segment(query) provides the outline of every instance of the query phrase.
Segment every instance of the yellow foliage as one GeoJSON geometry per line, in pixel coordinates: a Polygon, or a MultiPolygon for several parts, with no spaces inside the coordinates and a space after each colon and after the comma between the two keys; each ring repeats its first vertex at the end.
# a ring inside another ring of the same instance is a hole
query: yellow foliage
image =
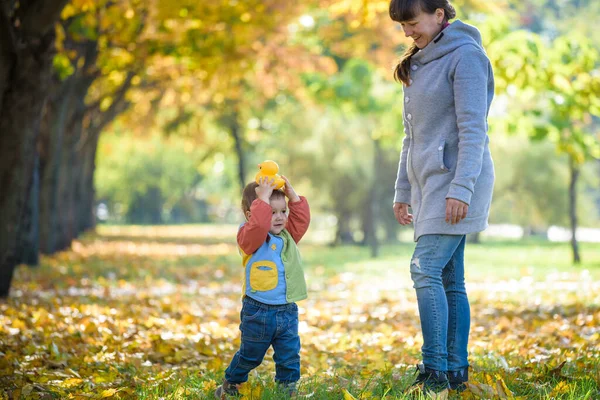
{"type": "Polygon", "coordinates": [[[553,389],[551,393],[550,393],[548,397],[552,398],[553,397],[558,397],[561,395],[569,393],[572,389],[570,384],[569,383],[564,381],[560,381],[553,389]]]}
{"type": "Polygon", "coordinates": [[[347,389],[343,389],[343,392],[344,400],[356,400],[356,399],[347,389]]]}
{"type": "MultiPolygon", "coordinates": [[[[240,272],[235,243],[236,227],[104,227],[98,228],[102,235],[92,235],[74,243],[70,250],[42,258],[42,265],[34,270],[24,267],[17,269],[13,289],[20,294],[0,303],[0,385],[8,383],[1,377],[9,377],[13,398],[41,398],[49,393],[56,398],[133,398],[141,387],[146,393],[160,387],[182,398],[211,398],[229,361],[239,346],[240,272]],[[182,384],[193,378],[198,380],[192,387],[182,384]]],[[[391,280],[410,281],[409,271],[387,271],[368,268],[368,274],[360,275],[354,271],[328,277],[307,268],[309,280],[316,283],[309,299],[300,303],[302,376],[330,389],[332,396],[347,399],[390,399],[393,395],[373,396],[391,387],[391,394],[405,389],[422,343],[414,295],[411,286],[391,291],[387,285],[391,280]]],[[[477,282],[471,293],[473,318],[470,345],[475,363],[482,353],[507,368],[489,373],[473,371],[464,399],[518,399],[520,385],[532,394],[540,381],[540,392],[558,397],[576,392],[578,380],[568,380],[565,374],[585,375],[598,357],[600,313],[587,305],[599,302],[596,290],[555,291],[553,285],[563,288],[565,275],[545,277],[549,289],[527,288],[528,296],[520,296],[513,281],[495,282],[491,293],[485,281],[477,282]],[[559,300],[570,307],[566,313],[553,306],[559,300]]],[[[275,366],[269,353],[257,371],[261,379],[251,375],[249,382],[241,387],[245,399],[259,399],[266,391],[263,376],[270,380],[275,366]]],[[[569,275],[574,286],[588,289],[598,283],[588,275],[569,275]]],[[[364,268],[361,260],[352,260],[350,268],[364,268]]],[[[518,265],[517,273],[532,275],[528,268],[518,265]]],[[[325,250],[308,244],[309,252],[325,250]]]]}
{"type": "Polygon", "coordinates": [[[245,383],[240,385],[239,392],[242,396],[242,400],[256,400],[260,399],[263,391],[263,387],[258,385],[252,385],[249,383],[245,383]]]}
{"type": "Polygon", "coordinates": [[[102,398],[106,398],[114,396],[118,391],[117,389],[111,388],[103,391],[102,390],[101,396],[102,398]]]}

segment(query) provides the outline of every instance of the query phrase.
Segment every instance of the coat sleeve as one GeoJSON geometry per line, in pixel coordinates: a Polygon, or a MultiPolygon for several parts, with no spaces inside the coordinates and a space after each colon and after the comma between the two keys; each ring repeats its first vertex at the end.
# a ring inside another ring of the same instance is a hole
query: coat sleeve
{"type": "Polygon", "coordinates": [[[308,229],[310,221],[310,209],[307,200],[304,196],[300,196],[300,202],[288,202],[289,211],[289,215],[286,228],[296,243],[300,241],[308,229]]]}
{"type": "Polygon", "coordinates": [[[491,66],[487,57],[480,49],[472,48],[465,52],[456,66],[453,85],[456,116],[458,131],[458,156],[454,178],[451,183],[446,198],[453,198],[469,204],[473,193],[476,182],[481,172],[483,157],[487,136],[488,91],[493,81],[491,66]]]}
{"type": "Polygon", "coordinates": [[[272,210],[270,205],[261,200],[255,199],[251,205],[250,209],[251,215],[249,220],[238,230],[237,239],[238,246],[246,254],[253,254],[266,240],[271,224],[272,214],[272,210]]]}
{"type": "MultiPolygon", "coordinates": [[[[404,119],[404,133],[405,135],[403,141],[402,146],[395,185],[395,191],[394,202],[410,204],[411,194],[411,186],[409,182],[407,167],[408,169],[407,160],[410,143],[410,137],[407,126],[408,123],[404,119]]],[[[404,117],[404,111],[403,113],[403,119],[404,117]]]]}

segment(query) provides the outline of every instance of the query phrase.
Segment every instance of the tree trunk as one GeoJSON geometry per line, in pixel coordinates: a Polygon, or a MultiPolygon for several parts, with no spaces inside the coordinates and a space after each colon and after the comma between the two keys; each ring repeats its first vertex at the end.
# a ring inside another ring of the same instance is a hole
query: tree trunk
{"type": "Polygon", "coordinates": [[[351,211],[341,211],[336,214],[337,219],[336,232],[334,240],[332,244],[334,246],[342,244],[356,244],[356,243],[353,237],[352,231],[350,227],[350,221],[351,211]]]}
{"type": "Polygon", "coordinates": [[[60,203],[55,211],[58,213],[58,234],[55,251],[60,251],[69,248],[72,241],[77,235],[75,227],[75,208],[77,203],[75,196],[75,184],[77,176],[79,173],[79,158],[76,151],[76,145],[81,131],[79,127],[69,126],[65,132],[65,139],[63,142],[63,147],[58,185],[60,203]]]}
{"type": "Polygon", "coordinates": [[[50,254],[69,247],[73,239],[81,233],[79,217],[83,205],[82,182],[80,178],[83,173],[83,121],[86,111],[85,99],[90,87],[98,75],[96,67],[98,48],[96,41],[89,40],[80,43],[66,42],[69,48],[75,49],[85,61],[82,67],[76,68],[74,73],[62,83],[56,76],[54,94],[46,110],[46,120],[43,145],[44,165],[44,173],[41,223],[43,228],[42,235],[43,253],[50,254]]]}
{"type": "Polygon", "coordinates": [[[78,230],[80,233],[94,228],[96,224],[95,214],[94,210],[95,204],[95,190],[94,186],[95,160],[98,143],[98,136],[89,140],[83,145],[82,154],[82,170],[80,186],[81,194],[81,199],[78,205],[78,230]]]}
{"type": "Polygon", "coordinates": [[[52,65],[55,35],[54,26],[67,0],[55,0],[19,2],[19,8],[15,8],[16,2],[3,0],[0,3],[0,255],[0,297],[8,296],[14,270],[23,253],[24,223],[31,215],[27,216],[27,203],[30,199],[35,163],[36,144],[39,133],[42,108],[47,95],[52,65]]]}
{"type": "Polygon", "coordinates": [[[581,264],[581,259],[578,246],[578,242],[576,236],[577,224],[578,226],[577,217],[577,195],[576,188],[580,170],[571,156],[569,158],[570,179],[569,188],[569,210],[571,233],[571,244],[574,264],[581,264]]]}
{"type": "Polygon", "coordinates": [[[29,192],[28,200],[23,222],[23,230],[24,234],[19,262],[31,266],[37,266],[39,263],[39,196],[40,189],[39,166],[39,157],[36,151],[34,155],[34,164],[32,182],[29,192]]]}
{"type": "Polygon", "coordinates": [[[53,98],[49,99],[46,107],[40,136],[41,178],[40,213],[40,248],[43,254],[52,254],[57,250],[58,234],[59,230],[58,217],[59,195],[58,191],[59,185],[59,178],[63,148],[64,134],[69,117],[72,113],[72,94],[73,84],[75,80],[73,76],[64,81],[60,89],[55,89],[53,98]]]}
{"type": "Polygon", "coordinates": [[[246,177],[245,158],[245,154],[243,148],[243,140],[242,136],[241,127],[239,123],[238,116],[237,112],[233,112],[229,119],[229,131],[231,135],[234,140],[235,149],[238,161],[238,177],[241,190],[246,186],[246,177]]]}
{"type": "Polygon", "coordinates": [[[482,232],[478,232],[474,233],[467,235],[467,241],[470,243],[476,244],[480,244],[481,242],[480,233],[482,232]]]}
{"type": "Polygon", "coordinates": [[[380,167],[382,154],[381,153],[381,148],[378,140],[374,140],[373,145],[374,146],[372,159],[373,175],[370,189],[366,195],[364,207],[363,222],[363,235],[364,233],[363,243],[368,244],[371,251],[371,257],[374,258],[378,257],[379,253],[379,242],[377,236],[377,220],[379,201],[379,195],[380,189],[376,177],[380,167]]]}

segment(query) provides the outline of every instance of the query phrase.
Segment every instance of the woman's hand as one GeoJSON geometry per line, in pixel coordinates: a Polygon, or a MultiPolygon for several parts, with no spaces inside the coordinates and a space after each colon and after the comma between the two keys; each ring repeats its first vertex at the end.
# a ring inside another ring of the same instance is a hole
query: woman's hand
{"type": "Polygon", "coordinates": [[[411,223],[413,218],[412,214],[409,214],[408,210],[409,204],[403,203],[395,202],[393,206],[394,215],[397,221],[402,225],[407,225],[411,223]]]}
{"type": "Polygon", "coordinates": [[[469,205],[459,200],[451,198],[447,198],[446,201],[446,219],[445,217],[446,222],[452,224],[456,224],[462,220],[466,218],[468,211],[469,205]]]}

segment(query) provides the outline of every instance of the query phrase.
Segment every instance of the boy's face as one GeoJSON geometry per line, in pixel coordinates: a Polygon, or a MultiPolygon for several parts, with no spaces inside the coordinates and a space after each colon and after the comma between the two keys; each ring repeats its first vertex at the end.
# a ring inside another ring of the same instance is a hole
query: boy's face
{"type": "Polygon", "coordinates": [[[287,206],[285,198],[281,198],[271,199],[270,203],[272,210],[272,217],[271,224],[270,233],[278,235],[285,227],[287,220],[287,206]]]}

